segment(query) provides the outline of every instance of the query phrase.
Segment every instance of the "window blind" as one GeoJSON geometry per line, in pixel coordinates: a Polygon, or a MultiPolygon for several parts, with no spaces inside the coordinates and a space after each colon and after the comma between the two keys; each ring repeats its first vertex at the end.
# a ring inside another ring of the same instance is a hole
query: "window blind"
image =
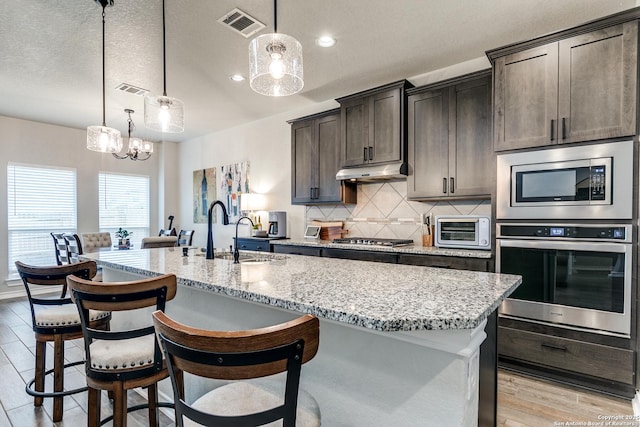
{"type": "Polygon", "coordinates": [[[142,238],[149,235],[149,176],[144,176],[108,173],[103,172],[99,174],[99,231],[112,233],[112,239],[115,245],[117,241],[113,233],[120,227],[132,233],[130,240],[135,247],[139,247],[142,238]]]}
{"type": "Polygon", "coordinates": [[[49,232],[75,232],[77,227],[76,169],[56,168],[32,165],[10,164],[7,166],[8,250],[8,268],[9,278],[17,278],[15,260],[34,265],[55,265],[54,244],[49,232]]]}

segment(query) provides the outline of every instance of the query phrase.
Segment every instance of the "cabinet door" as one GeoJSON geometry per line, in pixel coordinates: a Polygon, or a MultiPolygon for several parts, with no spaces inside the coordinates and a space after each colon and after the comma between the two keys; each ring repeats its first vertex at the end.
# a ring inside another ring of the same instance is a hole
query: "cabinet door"
{"type": "Polygon", "coordinates": [[[495,171],[491,146],[491,80],[489,76],[456,85],[450,89],[449,152],[449,196],[473,196],[490,195],[495,171]]]}
{"type": "Polygon", "coordinates": [[[494,147],[496,151],[548,145],[557,143],[558,61],[558,43],[550,44],[498,58],[494,65],[494,147]]]}
{"type": "Polygon", "coordinates": [[[559,42],[559,105],[560,141],[566,143],[634,135],[636,128],[636,103],[638,26],[637,21],[630,22],[570,38],[559,42]]]}
{"type": "Polygon", "coordinates": [[[342,151],[342,166],[349,166],[360,165],[368,161],[368,106],[365,99],[360,98],[345,102],[341,105],[342,151]]]}
{"type": "Polygon", "coordinates": [[[448,122],[449,118],[448,89],[446,88],[409,96],[408,115],[408,157],[410,168],[407,181],[408,189],[408,198],[444,197],[448,192],[448,122]]]}
{"type": "Polygon", "coordinates": [[[292,124],[292,189],[291,200],[292,204],[310,202],[312,195],[312,189],[316,187],[317,161],[317,151],[314,138],[314,120],[310,120],[292,124]]]}
{"type": "Polygon", "coordinates": [[[400,89],[394,89],[371,96],[369,103],[369,146],[368,160],[372,163],[380,163],[384,162],[397,161],[401,159],[401,152],[400,129],[401,123],[400,110],[401,94],[400,89]]]}
{"type": "Polygon", "coordinates": [[[318,165],[317,184],[317,188],[314,202],[341,202],[341,182],[336,180],[336,174],[340,166],[340,115],[336,114],[315,120],[315,132],[317,143],[317,150],[319,158],[318,165]]]}

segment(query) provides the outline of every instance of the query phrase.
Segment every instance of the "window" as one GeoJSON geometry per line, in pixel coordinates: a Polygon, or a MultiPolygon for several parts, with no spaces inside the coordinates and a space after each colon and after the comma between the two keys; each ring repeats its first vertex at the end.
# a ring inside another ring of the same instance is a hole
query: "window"
{"type": "Polygon", "coordinates": [[[117,243],[113,234],[120,227],[132,233],[130,240],[135,247],[139,247],[143,237],[149,236],[149,177],[145,176],[118,174],[100,172],[99,177],[99,231],[112,233],[112,239],[117,243]]]}
{"type": "Polygon", "coordinates": [[[77,224],[76,187],[76,169],[45,167],[31,165],[9,164],[7,168],[8,212],[8,270],[9,278],[18,277],[15,265],[16,260],[35,265],[56,265],[53,242],[49,232],[75,232],[77,224]]]}

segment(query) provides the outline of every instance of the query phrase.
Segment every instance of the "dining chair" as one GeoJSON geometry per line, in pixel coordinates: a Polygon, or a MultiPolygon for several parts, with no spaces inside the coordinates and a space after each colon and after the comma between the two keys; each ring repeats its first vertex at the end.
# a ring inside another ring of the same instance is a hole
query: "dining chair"
{"type": "Polygon", "coordinates": [[[69,264],[70,263],[67,245],[67,243],[64,237],[64,233],[59,233],[51,232],[50,234],[53,238],[55,254],[56,262],[57,265],[69,264]]]}
{"type": "Polygon", "coordinates": [[[82,246],[85,253],[89,253],[94,252],[99,249],[104,247],[109,248],[112,246],[112,241],[110,232],[90,232],[88,233],[81,233],[82,246]]]}
{"type": "Polygon", "coordinates": [[[177,277],[171,273],[155,277],[123,282],[96,282],[75,276],[68,276],[67,281],[80,316],[86,355],[85,370],[88,389],[88,426],[96,427],[112,420],[115,427],[127,426],[127,413],[148,407],[149,426],[158,426],[158,407],[173,407],[173,403],[157,402],[157,382],[169,376],[168,372],[155,336],[151,315],[143,310],[149,308],[161,311],[165,309],[166,302],[174,298],[177,286],[177,277]],[[91,326],[88,316],[91,310],[111,311],[119,319],[127,319],[126,325],[116,331],[113,326],[109,331],[100,330],[91,326]],[[139,387],[147,389],[147,403],[130,407],[127,404],[127,391],[139,387]],[[101,420],[101,410],[100,406],[102,390],[106,390],[113,399],[113,415],[101,420]],[[128,321],[139,314],[142,309],[142,324],[128,321]]]}
{"type": "Polygon", "coordinates": [[[176,247],[178,240],[178,236],[152,236],[150,237],[144,237],[141,242],[141,249],[157,248],[168,247],[176,247]]]}
{"type": "Polygon", "coordinates": [[[79,256],[83,254],[83,250],[82,245],[80,239],[78,235],[74,233],[64,233],[63,235],[66,245],[68,257],[70,263],[77,262],[79,261],[79,256]]]}
{"type": "Polygon", "coordinates": [[[272,423],[286,427],[320,426],[320,411],[317,403],[311,395],[299,388],[301,366],[316,355],[319,343],[319,321],[315,316],[305,315],[284,323],[258,329],[235,331],[219,331],[200,329],[182,324],[159,311],[152,314],[157,335],[164,353],[172,382],[177,426],[192,425],[194,421],[200,425],[246,427],[272,423]],[[226,384],[204,394],[188,403],[185,393],[185,381],[193,376],[230,381],[226,384]]]}
{"type": "Polygon", "coordinates": [[[178,235],[178,246],[191,246],[194,232],[194,230],[183,230],[181,229],[178,235]]]}
{"type": "MultiPolygon", "coordinates": [[[[74,275],[89,280],[95,276],[97,268],[95,261],[85,261],[58,266],[31,266],[16,260],[15,265],[24,285],[30,306],[32,325],[36,341],[34,378],[27,383],[25,389],[28,394],[34,397],[34,406],[41,406],[44,398],[53,398],[53,422],[62,420],[63,410],[63,397],[80,392],[85,391],[86,387],[70,390],[64,390],[64,369],[73,366],[84,363],[84,360],[65,364],[64,341],[83,338],[79,315],[76,307],[67,294],[67,276],[74,275]],[[48,286],[53,291],[60,291],[59,297],[53,296],[37,297],[31,293],[31,285],[48,286]],[[46,370],[46,351],[48,342],[53,342],[54,351],[53,362],[53,369],[46,370]],[[45,378],[53,373],[53,392],[45,392],[45,378]]],[[[92,310],[89,314],[88,321],[93,329],[108,329],[111,316],[109,312],[92,310]]]]}

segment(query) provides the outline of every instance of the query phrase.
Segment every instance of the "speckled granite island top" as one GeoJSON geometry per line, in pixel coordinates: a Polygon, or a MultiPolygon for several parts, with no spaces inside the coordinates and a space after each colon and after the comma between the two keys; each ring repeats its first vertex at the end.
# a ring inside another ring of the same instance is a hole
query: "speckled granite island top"
{"type": "Polygon", "coordinates": [[[192,248],[188,257],[182,257],[181,248],[156,249],[117,251],[86,254],[82,258],[94,259],[101,266],[148,276],[167,273],[175,273],[180,284],[250,301],[278,307],[302,313],[309,313],[325,319],[380,331],[396,331],[462,329],[476,328],[521,282],[520,276],[478,272],[305,256],[244,252],[243,257],[253,257],[237,265],[228,259],[207,260],[192,248]]]}
{"type": "Polygon", "coordinates": [[[280,240],[269,240],[270,244],[276,245],[299,246],[344,249],[383,252],[423,255],[431,255],[488,259],[492,257],[492,252],[487,250],[480,250],[452,248],[424,247],[416,244],[396,247],[385,246],[349,244],[334,243],[329,241],[315,240],[311,239],[307,240],[278,239],[280,240]]]}

